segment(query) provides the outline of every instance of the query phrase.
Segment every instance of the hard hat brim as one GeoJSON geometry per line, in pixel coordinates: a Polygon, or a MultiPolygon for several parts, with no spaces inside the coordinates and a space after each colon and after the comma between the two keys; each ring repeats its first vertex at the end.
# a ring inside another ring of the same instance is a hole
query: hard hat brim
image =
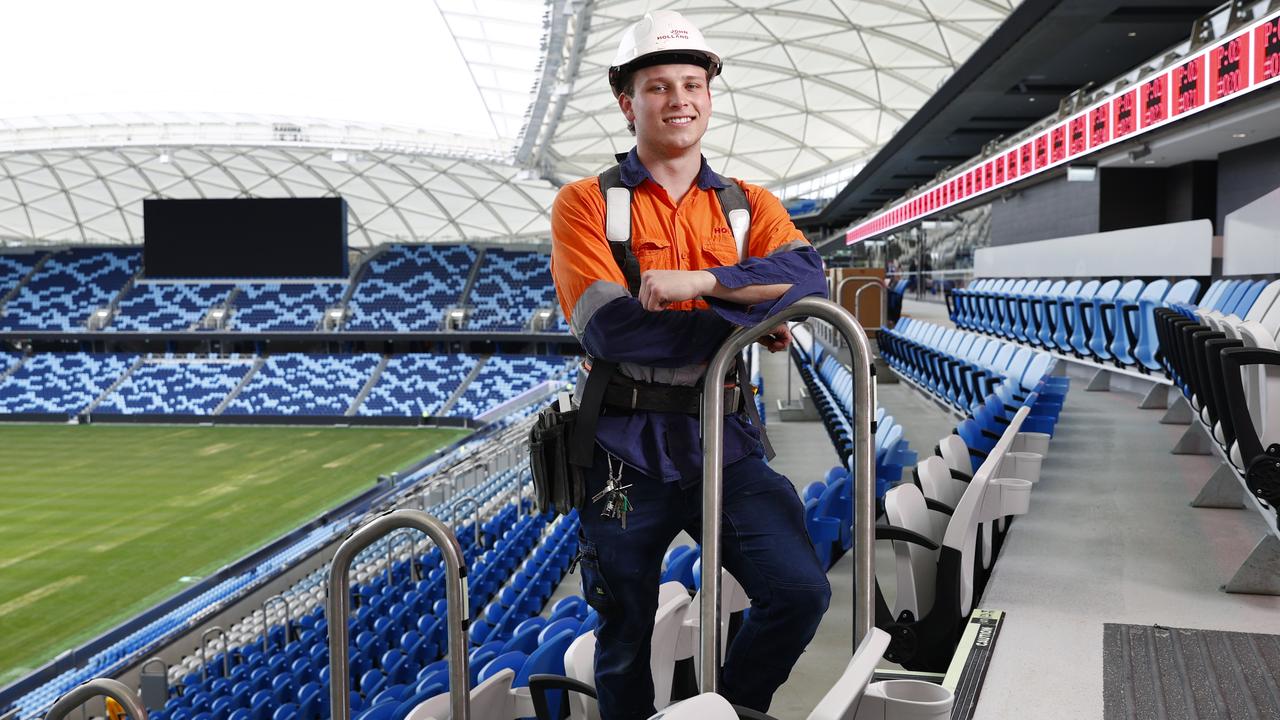
{"type": "Polygon", "coordinates": [[[620,94],[618,83],[619,79],[623,76],[641,69],[660,65],[681,64],[695,65],[702,68],[708,72],[710,77],[718,76],[721,72],[722,66],[719,58],[709,53],[692,50],[674,50],[651,53],[637,58],[623,65],[610,67],[609,72],[609,81],[615,96],[620,94]]]}

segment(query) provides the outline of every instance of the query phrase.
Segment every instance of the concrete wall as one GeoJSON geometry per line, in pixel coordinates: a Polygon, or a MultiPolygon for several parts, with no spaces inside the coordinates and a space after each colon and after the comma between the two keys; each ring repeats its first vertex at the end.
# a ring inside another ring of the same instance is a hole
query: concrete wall
{"type": "Polygon", "coordinates": [[[1065,177],[1059,177],[992,202],[990,247],[1099,232],[1100,182],[1067,182],[1065,177]]]}
{"type": "Polygon", "coordinates": [[[1219,156],[1216,218],[1215,226],[1220,234],[1225,230],[1224,220],[1227,215],[1280,187],[1280,137],[1247,147],[1223,153],[1219,156]]]}

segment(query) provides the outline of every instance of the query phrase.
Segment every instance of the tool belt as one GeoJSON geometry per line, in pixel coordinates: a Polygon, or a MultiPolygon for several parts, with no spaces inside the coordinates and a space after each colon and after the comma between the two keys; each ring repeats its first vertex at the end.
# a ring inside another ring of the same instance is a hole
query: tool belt
{"type": "MultiPolygon", "coordinates": [[[[604,391],[603,400],[606,415],[610,410],[628,412],[636,411],[678,413],[697,415],[701,411],[704,389],[700,386],[678,386],[640,382],[615,374],[604,391]]],[[[723,387],[725,414],[732,414],[742,409],[743,394],[739,385],[735,384],[723,387]]]]}
{"type": "MultiPolygon", "coordinates": [[[[640,412],[665,412],[695,415],[701,411],[704,388],[646,383],[627,378],[617,372],[617,363],[598,359],[593,361],[578,407],[573,409],[561,409],[554,404],[539,413],[530,432],[529,445],[530,463],[539,510],[563,515],[586,506],[585,471],[593,466],[597,422],[601,414],[640,412]]],[[[753,424],[760,429],[766,455],[771,459],[774,454],[757,413],[753,394],[743,392],[742,380],[746,377],[745,363],[738,361],[736,383],[722,387],[725,415],[745,411],[753,424]]]]}

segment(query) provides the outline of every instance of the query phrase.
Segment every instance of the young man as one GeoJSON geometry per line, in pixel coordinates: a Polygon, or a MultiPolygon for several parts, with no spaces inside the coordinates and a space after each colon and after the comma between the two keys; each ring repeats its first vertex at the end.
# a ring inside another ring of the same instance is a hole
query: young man
{"type": "MultiPolygon", "coordinates": [[[[702,453],[698,412],[702,387],[727,388],[724,448],[723,555],[725,568],[743,585],[753,603],[748,617],[728,649],[720,688],[729,701],[763,712],[814,634],[829,601],[830,587],[805,531],[802,504],[791,482],[766,465],[758,431],[744,416],[744,405],[753,401],[744,378],[703,378],[706,363],[736,325],[753,325],[802,296],[826,294],[821,260],[769,191],[714,174],[700,152],[712,110],[711,79],[720,73],[721,61],[696,28],[674,11],[655,11],[625,31],[610,76],[611,87],[637,143],[610,179],[588,178],[563,187],[552,210],[552,273],[564,314],[593,363],[618,367],[609,380],[597,426],[594,466],[586,473],[589,504],[582,512],[580,560],[585,597],[597,611],[596,687],[604,720],[647,718],[654,712],[650,649],[661,563],[668,546],[682,529],[700,538],[702,453]],[[751,213],[742,255],[721,203],[729,183],[738,183],[751,213]],[[629,235],[629,252],[614,253],[610,240],[629,235]],[[625,215],[627,192],[604,192],[610,186],[628,189],[631,217],[625,215]]],[[[784,325],[761,343],[774,352],[787,348],[792,338],[784,325]]],[[[582,399],[585,373],[576,393],[582,399]]]]}

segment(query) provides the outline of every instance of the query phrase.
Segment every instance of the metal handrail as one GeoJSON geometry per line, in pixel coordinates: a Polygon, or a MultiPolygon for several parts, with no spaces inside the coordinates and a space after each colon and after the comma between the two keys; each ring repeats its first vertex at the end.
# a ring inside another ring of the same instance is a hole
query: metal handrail
{"type": "Polygon", "coordinates": [[[284,627],[285,631],[282,649],[288,645],[291,623],[291,611],[288,601],[280,593],[266,598],[262,602],[261,608],[263,615],[263,629],[262,646],[264,654],[269,653],[269,632],[271,628],[271,624],[268,618],[268,607],[274,603],[282,603],[284,607],[284,627]]]}
{"type": "MultiPolygon", "coordinates": [[[[706,377],[723,377],[739,352],[783,322],[800,317],[810,317],[824,320],[834,326],[844,337],[850,348],[853,381],[855,462],[852,469],[854,517],[854,587],[853,648],[874,628],[874,484],[872,416],[875,405],[871,349],[865,331],[848,311],[834,302],[818,298],[803,298],[751,328],[739,328],[724,341],[706,370],[706,377]]],[[[702,405],[703,469],[703,509],[700,628],[701,692],[719,692],[720,666],[720,609],[721,573],[720,536],[723,487],[723,393],[704,393],[702,405]]]]}
{"type": "Polygon", "coordinates": [[[350,617],[350,569],[356,554],[390,532],[400,528],[414,528],[422,531],[441,549],[446,568],[446,616],[451,717],[455,720],[470,720],[470,687],[466,633],[469,611],[466,582],[466,565],[461,549],[452,531],[440,520],[423,512],[414,510],[395,510],[370,520],[352,533],[338,548],[331,563],[327,585],[328,591],[327,615],[330,658],[330,703],[332,720],[350,720],[349,633],[348,624],[350,617]]]}
{"type": "Polygon", "coordinates": [[[131,689],[119,681],[108,678],[97,678],[88,681],[72,689],[55,701],[43,720],[64,720],[70,711],[80,706],[90,699],[99,696],[110,697],[120,704],[133,720],[147,720],[148,712],[139,698],[131,689]]]}
{"type": "Polygon", "coordinates": [[[475,544],[477,548],[482,547],[481,520],[480,514],[482,506],[479,500],[472,496],[462,496],[450,504],[451,518],[456,525],[458,522],[457,513],[460,505],[470,505],[473,510],[473,520],[475,540],[475,544]]]}
{"type": "Polygon", "coordinates": [[[394,579],[392,570],[393,558],[393,553],[395,542],[398,538],[408,535],[410,540],[410,553],[409,564],[410,578],[413,579],[413,556],[416,551],[413,541],[412,534],[408,528],[390,533],[386,542],[386,559],[384,576],[388,586],[392,585],[394,579]]]}
{"type": "Polygon", "coordinates": [[[880,330],[887,326],[888,290],[887,286],[882,282],[878,282],[864,284],[855,291],[854,302],[854,312],[855,318],[860,316],[860,298],[863,292],[868,289],[874,287],[879,289],[881,298],[880,307],[880,321],[879,326],[875,329],[880,330]]]}
{"type": "Polygon", "coordinates": [[[229,677],[230,673],[229,666],[229,649],[226,642],[226,632],[221,626],[212,626],[203,632],[200,637],[200,646],[202,663],[201,670],[201,675],[202,681],[207,678],[208,668],[208,661],[206,648],[209,636],[216,633],[222,637],[223,641],[223,677],[229,677]]]}

